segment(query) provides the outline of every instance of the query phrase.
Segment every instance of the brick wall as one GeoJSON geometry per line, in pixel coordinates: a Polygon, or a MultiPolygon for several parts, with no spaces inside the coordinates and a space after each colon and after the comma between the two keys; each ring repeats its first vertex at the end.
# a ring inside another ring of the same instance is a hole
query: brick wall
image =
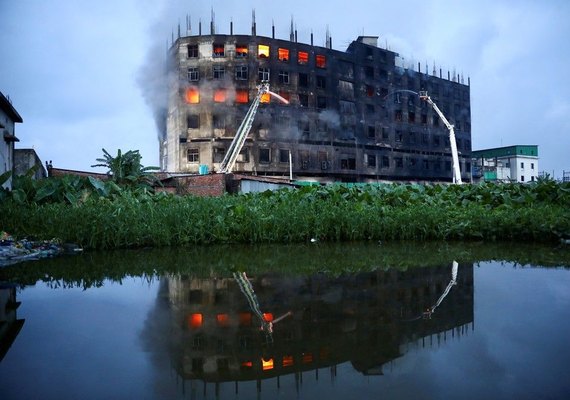
{"type": "Polygon", "coordinates": [[[182,195],[190,194],[198,196],[222,196],[226,191],[226,184],[227,174],[222,174],[212,173],[214,174],[178,177],[175,178],[178,187],[177,194],[182,195]]]}
{"type": "Polygon", "coordinates": [[[88,177],[89,176],[102,180],[108,180],[108,176],[105,174],[80,171],[63,169],[51,167],[48,167],[48,177],[59,177],[68,175],[88,177]]]}

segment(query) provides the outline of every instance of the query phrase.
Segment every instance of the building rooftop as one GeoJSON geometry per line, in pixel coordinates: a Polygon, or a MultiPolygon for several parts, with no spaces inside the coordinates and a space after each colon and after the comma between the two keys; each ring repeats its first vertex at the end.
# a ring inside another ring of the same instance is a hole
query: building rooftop
{"type": "Polygon", "coordinates": [[[5,96],[1,91],[0,94],[0,109],[1,109],[8,114],[8,115],[14,122],[21,123],[23,122],[23,119],[13,106],[9,98],[5,96]]]}
{"type": "Polygon", "coordinates": [[[494,158],[501,157],[514,156],[518,155],[525,156],[538,157],[538,145],[513,145],[511,146],[502,147],[494,148],[477,150],[471,151],[472,158],[494,158]]]}

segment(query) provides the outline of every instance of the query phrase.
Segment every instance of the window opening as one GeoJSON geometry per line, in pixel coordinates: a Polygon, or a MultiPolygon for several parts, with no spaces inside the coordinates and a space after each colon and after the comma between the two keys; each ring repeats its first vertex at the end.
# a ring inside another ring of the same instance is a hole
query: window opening
{"type": "Polygon", "coordinates": [[[213,115],[213,125],[214,129],[225,129],[226,125],[226,120],[225,115],[219,115],[215,114],[217,115],[213,115]]]}
{"type": "Polygon", "coordinates": [[[188,88],[186,91],[186,102],[190,104],[196,104],[200,102],[200,94],[198,88],[188,88]]]}
{"type": "Polygon", "coordinates": [[[248,53],[248,49],[247,45],[238,45],[240,44],[236,45],[236,57],[243,58],[247,57],[248,53]]]}
{"type": "Polygon", "coordinates": [[[223,66],[215,65],[217,66],[213,66],[213,78],[216,79],[223,79],[225,75],[225,67],[223,66]]]}
{"type": "Polygon", "coordinates": [[[270,47],[267,45],[258,45],[258,57],[261,58],[269,58],[270,52],[270,47]]]}
{"type": "Polygon", "coordinates": [[[235,74],[236,80],[247,80],[248,78],[248,66],[244,65],[240,65],[236,66],[235,74]]]}
{"type": "Polygon", "coordinates": [[[308,52],[302,51],[298,51],[298,63],[301,64],[307,64],[309,60],[309,56],[308,52]]]}
{"type": "Polygon", "coordinates": [[[200,118],[198,114],[192,114],[187,116],[187,128],[190,129],[198,129],[200,126],[200,118]]]}
{"type": "Polygon", "coordinates": [[[198,45],[189,45],[187,46],[188,52],[188,58],[197,58],[198,56],[198,45]]]}
{"type": "Polygon", "coordinates": [[[217,43],[213,44],[213,56],[216,57],[224,57],[225,53],[224,46],[224,44],[215,44],[217,43]]]}
{"type": "Polygon", "coordinates": [[[279,152],[279,161],[282,163],[288,163],[289,161],[289,150],[287,149],[280,149],[279,152]]]}
{"type": "Polygon", "coordinates": [[[224,158],[226,153],[226,149],[222,147],[214,147],[213,150],[214,154],[213,155],[213,161],[214,163],[218,163],[222,162],[224,158]]]}
{"type": "Polygon", "coordinates": [[[248,103],[249,101],[249,93],[248,89],[237,89],[236,92],[236,97],[235,99],[236,103],[248,103]]]}
{"type": "Polygon", "coordinates": [[[214,102],[225,102],[227,97],[227,90],[225,89],[216,89],[214,92],[214,102]]]}
{"type": "Polygon", "coordinates": [[[269,81],[270,77],[270,72],[269,68],[268,68],[263,67],[258,69],[258,79],[261,81],[269,81]]]}
{"type": "Polygon", "coordinates": [[[199,149],[195,148],[191,148],[187,150],[187,161],[190,163],[198,163],[199,161],[199,149]]]}
{"type": "Polygon", "coordinates": [[[284,48],[278,48],[278,57],[279,61],[286,62],[290,61],[289,60],[289,50],[284,48]]]}
{"type": "Polygon", "coordinates": [[[289,72],[287,71],[279,71],[278,80],[280,84],[289,84],[289,72]]]}
{"type": "Polygon", "coordinates": [[[260,148],[259,151],[259,163],[269,164],[270,162],[270,149],[268,148],[260,148]]]}
{"type": "Polygon", "coordinates": [[[323,55],[316,55],[316,67],[319,68],[326,68],[326,57],[323,55]]]}
{"type": "Polygon", "coordinates": [[[191,81],[198,81],[199,79],[199,69],[196,67],[192,67],[188,68],[188,80],[191,81]]]}
{"type": "Polygon", "coordinates": [[[245,163],[249,162],[249,153],[248,148],[243,148],[240,152],[236,160],[236,162],[240,162],[245,163]]]}
{"type": "Polygon", "coordinates": [[[298,80],[298,86],[301,87],[308,87],[308,74],[304,73],[299,73],[298,80]]]}

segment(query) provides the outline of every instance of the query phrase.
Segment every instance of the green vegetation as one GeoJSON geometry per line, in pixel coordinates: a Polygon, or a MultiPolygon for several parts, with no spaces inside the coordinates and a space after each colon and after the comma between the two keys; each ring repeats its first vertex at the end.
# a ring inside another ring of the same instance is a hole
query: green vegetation
{"type": "Polygon", "coordinates": [[[570,268],[570,246],[535,244],[464,242],[387,242],[380,244],[373,242],[353,243],[321,243],[289,244],[192,246],[181,248],[162,248],[127,250],[93,251],[80,255],[38,260],[21,265],[12,265],[0,269],[0,280],[21,284],[34,284],[39,281],[45,282],[54,287],[80,287],[85,288],[104,285],[106,279],[117,282],[135,276],[144,277],[150,281],[156,277],[171,275],[206,278],[211,276],[230,277],[233,269],[245,270],[250,274],[268,273],[295,276],[306,276],[314,274],[333,276],[380,270],[402,270],[447,266],[454,260],[462,264],[474,264],[487,261],[503,262],[519,267],[539,266],[557,268],[570,268]]]}
{"type": "Polygon", "coordinates": [[[104,167],[108,168],[108,175],[112,181],[119,185],[139,188],[150,189],[157,180],[151,171],[158,171],[159,167],[144,167],[141,163],[142,157],[138,150],[131,150],[124,153],[119,149],[115,157],[111,156],[105,149],[102,149],[105,157],[97,159],[99,163],[91,166],[94,167],[104,167]]]}
{"type": "MultiPolygon", "coordinates": [[[[112,200],[125,195],[140,199],[145,199],[162,195],[154,195],[153,184],[157,183],[157,179],[150,171],[157,170],[157,167],[144,167],[141,163],[141,157],[138,151],[129,151],[123,154],[119,149],[117,157],[113,157],[103,148],[104,158],[97,159],[100,163],[92,167],[108,167],[108,179],[103,181],[95,178],[71,175],[40,180],[36,180],[32,178],[38,167],[32,167],[25,175],[13,177],[12,191],[0,188],[0,201],[10,200],[19,205],[65,204],[75,206],[86,203],[88,199],[101,198],[112,200]]],[[[0,176],[0,186],[9,179],[12,172],[8,171],[0,176]]]]}
{"type": "Polygon", "coordinates": [[[143,188],[120,186],[113,182],[85,181],[80,185],[50,179],[36,185],[59,185],[65,189],[55,190],[47,197],[43,188],[24,190],[25,196],[4,193],[5,199],[0,205],[0,228],[18,237],[39,238],[59,238],[65,242],[76,243],[88,249],[171,246],[222,243],[288,243],[316,241],[469,240],[557,241],[570,235],[570,185],[547,180],[531,184],[431,185],[325,186],[306,186],[297,189],[213,198],[181,197],[153,193],[143,188]]]}

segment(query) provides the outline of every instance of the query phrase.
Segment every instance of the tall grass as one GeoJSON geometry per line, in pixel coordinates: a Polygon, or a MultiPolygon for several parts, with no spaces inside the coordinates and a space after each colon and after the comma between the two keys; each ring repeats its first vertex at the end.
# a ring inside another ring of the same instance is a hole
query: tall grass
{"type": "Polygon", "coordinates": [[[162,196],[137,196],[125,190],[111,199],[91,196],[80,203],[21,204],[8,199],[0,203],[0,229],[17,236],[43,239],[55,237],[93,249],[222,243],[283,243],[304,242],[314,239],[320,241],[407,240],[492,240],[555,241],[570,234],[570,185],[548,181],[530,185],[471,185],[455,186],[433,185],[393,185],[348,188],[338,185],[323,187],[302,187],[298,189],[213,198],[162,196]]]}

